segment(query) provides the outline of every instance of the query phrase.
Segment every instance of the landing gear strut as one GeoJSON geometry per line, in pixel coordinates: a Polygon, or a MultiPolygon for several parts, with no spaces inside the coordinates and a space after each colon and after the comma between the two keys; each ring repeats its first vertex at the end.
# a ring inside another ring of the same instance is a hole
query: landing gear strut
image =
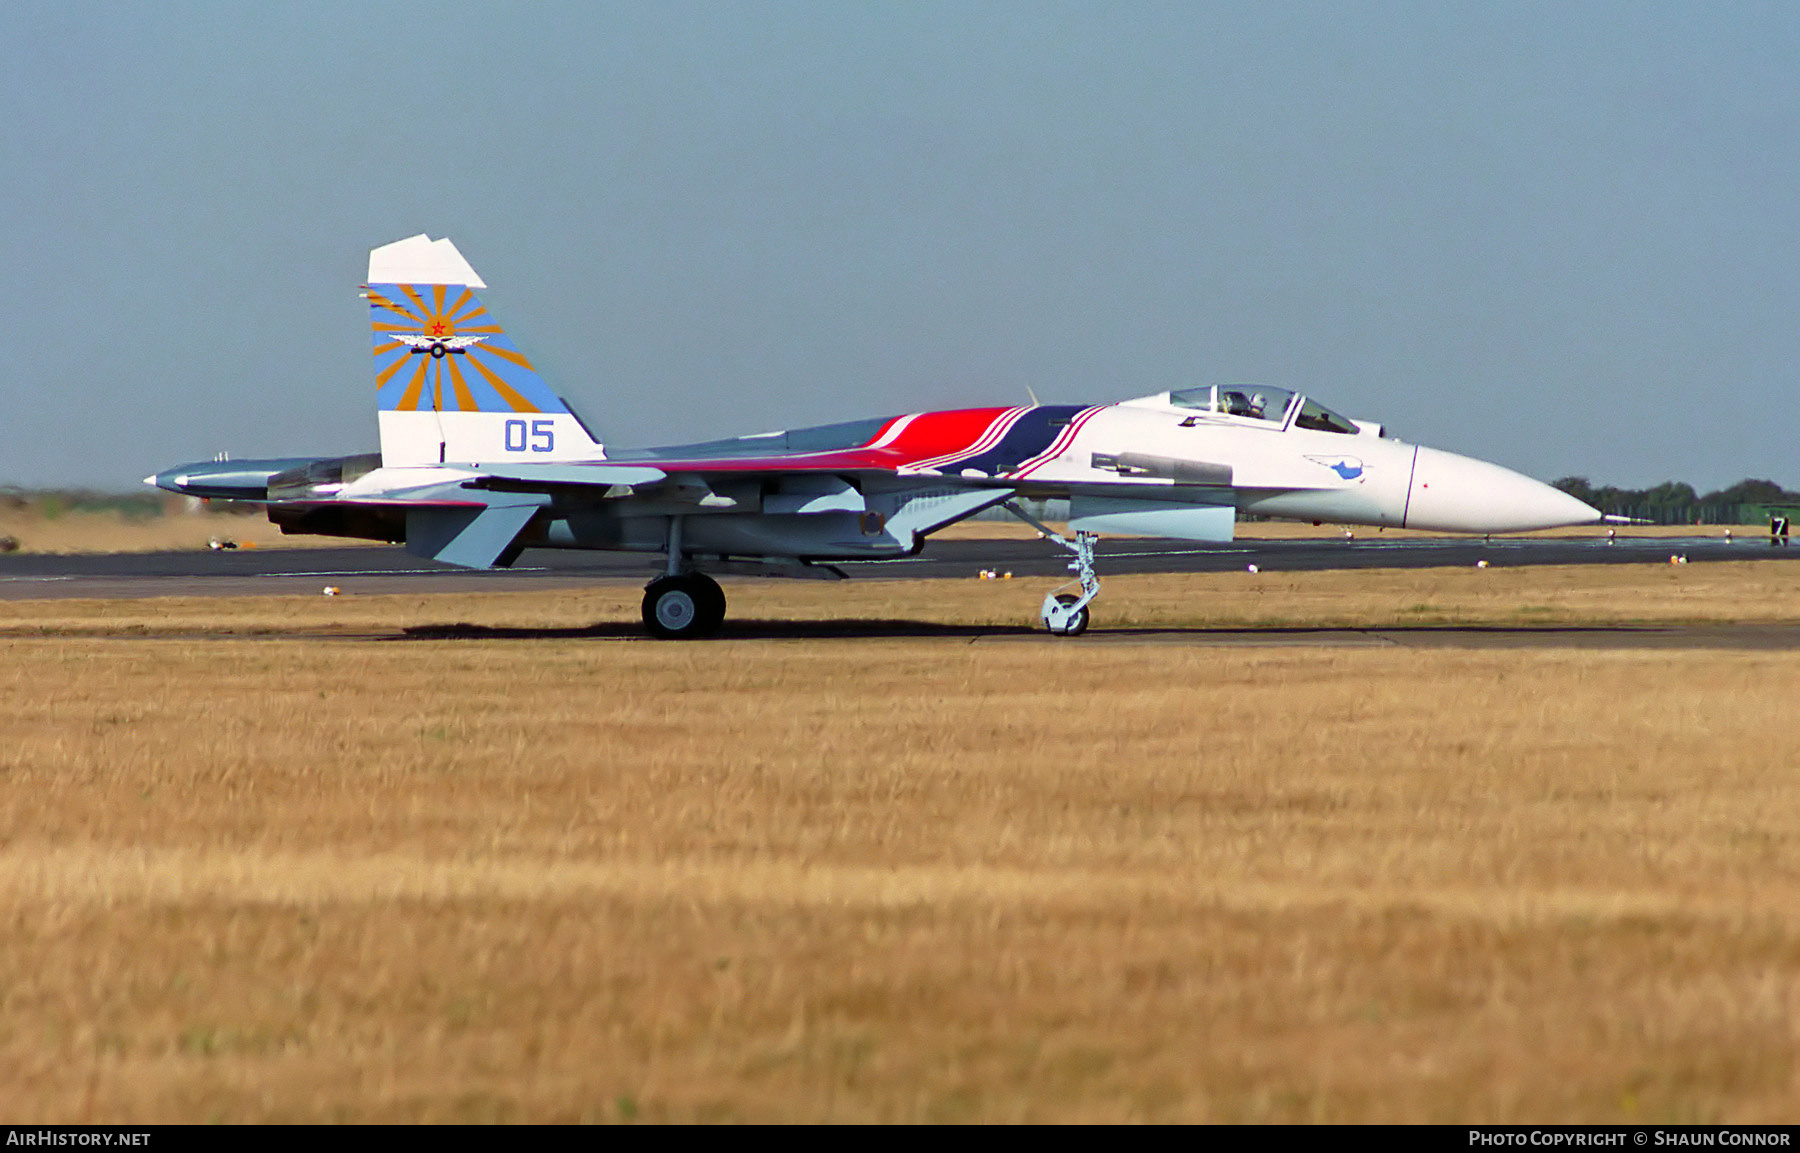
{"type": "Polygon", "coordinates": [[[710,636],[718,631],[726,614],[726,599],[720,586],[705,574],[686,570],[687,561],[682,549],[683,517],[673,515],[669,520],[667,546],[668,565],[665,575],[654,580],[646,587],[642,608],[643,621],[651,635],[659,639],[689,639],[710,636]]]}
{"type": "Polygon", "coordinates": [[[1077,579],[1048,595],[1042,605],[1041,615],[1045,628],[1054,635],[1068,637],[1078,636],[1087,629],[1090,619],[1088,607],[1098,594],[1100,586],[1094,564],[1094,545],[1098,534],[1077,531],[1072,540],[1051,530],[1010,500],[1002,504],[1006,510],[1033,527],[1074,555],[1068,567],[1077,579]],[[1069,591],[1079,587],[1079,593],[1069,591]]]}
{"type": "Polygon", "coordinates": [[[642,609],[643,619],[650,633],[658,639],[690,639],[714,635],[722,624],[726,611],[726,599],[720,586],[704,573],[690,572],[660,577],[646,587],[642,609]]]}

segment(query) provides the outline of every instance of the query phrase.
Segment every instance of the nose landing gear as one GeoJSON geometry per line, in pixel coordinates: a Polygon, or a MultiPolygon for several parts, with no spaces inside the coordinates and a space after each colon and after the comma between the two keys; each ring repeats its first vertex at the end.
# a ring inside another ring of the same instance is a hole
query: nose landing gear
{"type": "Polygon", "coordinates": [[[1094,564],[1094,546],[1098,534],[1078,531],[1072,540],[1051,530],[1012,501],[1005,501],[1002,507],[1074,555],[1068,567],[1078,580],[1046,596],[1041,611],[1041,618],[1047,631],[1056,636],[1069,637],[1078,636],[1086,630],[1090,621],[1089,605],[1098,594],[1100,586],[1094,564]],[[1079,594],[1070,590],[1074,587],[1079,587],[1079,594]]]}
{"type": "Polygon", "coordinates": [[[1079,593],[1071,592],[1069,584],[1046,597],[1040,613],[1047,630],[1054,635],[1066,637],[1078,636],[1086,630],[1090,620],[1089,605],[1097,596],[1100,586],[1094,566],[1093,552],[1096,533],[1077,532],[1073,541],[1052,533],[1050,537],[1075,555],[1068,568],[1076,574],[1079,593]]]}

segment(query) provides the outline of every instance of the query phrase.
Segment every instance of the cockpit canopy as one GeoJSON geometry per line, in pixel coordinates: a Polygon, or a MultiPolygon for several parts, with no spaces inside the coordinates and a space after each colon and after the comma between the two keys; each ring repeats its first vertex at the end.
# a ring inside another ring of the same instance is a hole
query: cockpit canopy
{"type": "Polygon", "coordinates": [[[1290,390],[1260,385],[1216,385],[1171,391],[1168,402],[1174,407],[1245,417],[1277,423],[1285,423],[1287,412],[1296,394],[1290,390]]]}
{"type": "Polygon", "coordinates": [[[1161,396],[1145,399],[1150,403],[1163,402],[1174,408],[1221,416],[1259,421],[1274,427],[1286,427],[1291,419],[1295,427],[1317,431],[1356,435],[1362,431],[1357,422],[1341,416],[1322,405],[1291,390],[1271,386],[1251,384],[1226,384],[1175,390],[1161,396]]]}

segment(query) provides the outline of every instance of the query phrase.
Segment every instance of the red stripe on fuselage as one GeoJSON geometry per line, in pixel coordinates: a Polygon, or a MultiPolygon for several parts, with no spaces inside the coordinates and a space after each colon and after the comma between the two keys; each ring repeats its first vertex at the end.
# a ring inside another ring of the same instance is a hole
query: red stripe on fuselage
{"type": "Polygon", "coordinates": [[[977,409],[939,411],[919,414],[902,432],[893,443],[878,451],[896,457],[895,464],[905,466],[951,456],[972,448],[999,418],[1011,410],[1006,408],[983,408],[977,409]]]}
{"type": "Polygon", "coordinates": [[[970,412],[989,413],[993,414],[987,425],[973,439],[954,448],[950,451],[912,460],[910,467],[921,468],[944,468],[961,460],[983,453],[998,443],[1028,408],[1016,407],[1002,410],[962,410],[954,415],[970,412]]]}

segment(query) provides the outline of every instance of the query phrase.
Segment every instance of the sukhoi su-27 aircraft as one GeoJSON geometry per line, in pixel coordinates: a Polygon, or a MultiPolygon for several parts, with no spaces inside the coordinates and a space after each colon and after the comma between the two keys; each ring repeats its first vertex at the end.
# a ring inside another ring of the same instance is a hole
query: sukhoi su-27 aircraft
{"type": "Polygon", "coordinates": [[[1115,403],[974,408],[914,413],[674,447],[609,452],[542,377],[475,295],[485,285],[450,241],[420,235],[372,250],[365,293],[370,306],[380,452],[324,459],[226,460],[181,465],[146,479],[149,484],[192,496],[262,502],[282,531],[398,542],[414,555],[469,568],[510,566],[526,547],[619,550],[663,555],[667,561],[645,590],[642,618],[657,638],[702,637],[720,628],[727,602],[712,574],[840,576],[830,562],[916,555],[932,532],[994,506],[1010,511],[1071,553],[1075,581],[1045,598],[1041,620],[1053,635],[1084,632],[1099,585],[1093,555],[1097,533],[1135,534],[1208,542],[1230,541],[1238,512],[1299,520],[1475,533],[1511,532],[1596,522],[1600,512],[1554,488],[1496,465],[1388,438],[1379,425],[1345,418],[1312,399],[1278,387],[1229,384],[1184,388],[1115,403]],[[1067,500],[1067,536],[1039,523],[1024,501],[1067,500]]]}

